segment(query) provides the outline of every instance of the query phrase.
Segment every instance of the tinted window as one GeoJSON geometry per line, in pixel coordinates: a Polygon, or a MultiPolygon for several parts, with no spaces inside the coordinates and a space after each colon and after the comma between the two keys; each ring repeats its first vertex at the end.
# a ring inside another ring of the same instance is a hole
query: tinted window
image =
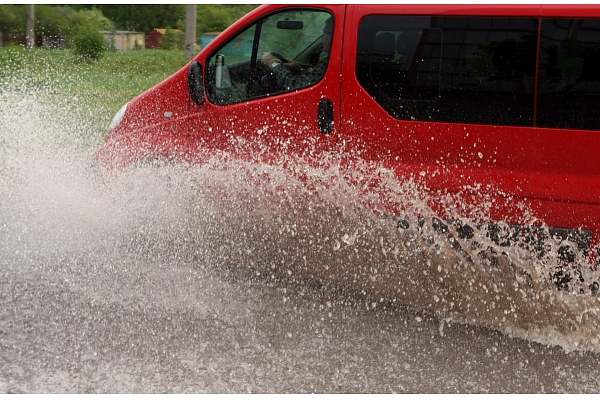
{"type": "Polygon", "coordinates": [[[333,20],[328,12],[322,11],[294,9],[271,15],[258,21],[234,37],[211,56],[208,61],[207,76],[207,96],[213,103],[225,105],[308,87],[319,81],[324,74],[328,63],[328,49],[331,43],[331,34],[333,27],[333,20]],[[294,72],[287,68],[284,63],[280,63],[275,70],[272,63],[266,64],[260,60],[265,52],[275,52],[287,59],[293,59],[298,67],[294,72]]]}
{"type": "Polygon", "coordinates": [[[539,85],[537,125],[544,127],[600,130],[600,20],[582,19],[547,19],[542,21],[539,85]]]}
{"type": "Polygon", "coordinates": [[[391,115],[399,119],[427,121],[529,126],[533,126],[537,30],[538,20],[533,18],[370,16],[362,20],[359,29],[357,76],[360,83],[391,115]]]}

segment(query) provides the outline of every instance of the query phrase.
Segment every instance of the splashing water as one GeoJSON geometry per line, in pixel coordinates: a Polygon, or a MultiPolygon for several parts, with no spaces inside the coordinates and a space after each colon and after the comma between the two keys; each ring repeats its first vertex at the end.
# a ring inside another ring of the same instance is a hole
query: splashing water
{"type": "MultiPolygon", "coordinates": [[[[350,296],[361,295],[369,309],[392,304],[406,305],[435,314],[442,319],[497,329],[507,334],[572,350],[600,350],[600,303],[597,296],[559,291],[548,277],[561,243],[549,237],[543,245],[555,250],[540,258],[523,246],[501,247],[491,240],[487,228],[475,229],[473,238],[462,238],[456,225],[436,226],[436,215],[429,209],[425,192],[412,181],[401,182],[389,171],[368,165],[368,177],[384,188],[384,200],[396,203],[407,215],[386,218],[381,198],[367,194],[349,182],[339,166],[316,169],[296,160],[287,160],[291,168],[240,161],[221,154],[202,165],[149,165],[130,169],[108,183],[102,183],[91,163],[93,149],[80,134],[90,130],[84,119],[64,117],[59,106],[41,92],[17,85],[0,92],[0,197],[0,255],[7,262],[28,264],[32,260],[83,253],[99,257],[120,248],[147,257],[187,258],[203,268],[222,268],[272,276],[283,280],[322,285],[350,296]]],[[[597,272],[584,267],[585,281],[598,280],[597,272]]]]}
{"type": "MultiPolygon", "coordinates": [[[[191,210],[197,229],[195,236],[217,246],[200,246],[204,262],[212,265],[220,263],[236,268],[249,268],[256,272],[300,278],[369,297],[369,305],[396,303],[430,311],[447,321],[455,321],[495,328],[509,334],[548,344],[559,344],[567,349],[598,349],[599,302],[596,296],[561,292],[551,283],[548,264],[556,261],[555,255],[540,259],[522,247],[506,248],[496,245],[484,229],[476,230],[473,239],[462,239],[451,225],[445,233],[435,226],[435,216],[428,208],[418,187],[411,182],[399,182],[389,173],[383,183],[389,188],[396,201],[405,205],[403,209],[425,217],[407,217],[399,222],[392,218],[383,218],[373,213],[373,199],[366,200],[354,188],[338,178],[337,170],[308,172],[311,189],[279,167],[229,161],[225,170],[207,165],[188,169],[191,180],[198,179],[196,200],[191,210]]],[[[546,245],[555,247],[559,245],[548,239],[546,245]]]]}

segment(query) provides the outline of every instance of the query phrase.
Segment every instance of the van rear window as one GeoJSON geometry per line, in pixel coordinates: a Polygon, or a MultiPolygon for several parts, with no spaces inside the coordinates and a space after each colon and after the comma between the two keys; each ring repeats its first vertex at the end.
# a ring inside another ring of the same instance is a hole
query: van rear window
{"type": "Polygon", "coordinates": [[[539,81],[537,125],[543,127],[600,130],[600,19],[546,19],[542,21],[539,81]]]}
{"type": "Polygon", "coordinates": [[[534,99],[538,21],[534,18],[474,17],[371,16],[362,19],[359,29],[357,65],[357,77],[360,83],[385,110],[398,119],[426,121],[523,126],[532,126],[534,122],[534,99]]]}
{"type": "Polygon", "coordinates": [[[596,130],[600,130],[600,19],[543,19],[538,36],[539,18],[479,17],[367,16],[360,23],[356,71],[359,82],[388,113],[398,119],[423,121],[596,130]],[[539,71],[536,71],[536,59],[539,46],[539,71]]]}

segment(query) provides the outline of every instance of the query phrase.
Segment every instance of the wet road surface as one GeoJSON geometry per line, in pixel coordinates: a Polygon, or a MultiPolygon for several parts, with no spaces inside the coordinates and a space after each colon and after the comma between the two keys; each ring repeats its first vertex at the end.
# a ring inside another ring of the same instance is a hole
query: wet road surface
{"type": "Polygon", "coordinates": [[[437,393],[472,392],[480,393],[581,392],[600,392],[600,355],[589,352],[571,352],[506,336],[494,331],[460,324],[442,324],[439,320],[407,308],[365,303],[360,298],[309,285],[251,276],[228,269],[203,267],[191,260],[136,254],[120,248],[112,254],[62,255],[48,259],[4,259],[0,264],[0,393],[62,392],[73,393],[141,392],[296,393],[432,392],[437,393]]]}

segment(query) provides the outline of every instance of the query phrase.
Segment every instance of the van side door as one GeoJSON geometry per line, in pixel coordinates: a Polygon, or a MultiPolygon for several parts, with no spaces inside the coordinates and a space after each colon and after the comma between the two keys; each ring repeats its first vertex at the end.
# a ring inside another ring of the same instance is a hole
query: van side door
{"type": "Polygon", "coordinates": [[[206,94],[206,101],[202,104],[190,103],[190,132],[198,147],[211,153],[215,150],[222,150],[247,159],[264,161],[275,160],[285,157],[319,158],[335,144],[339,132],[340,84],[342,33],[345,5],[314,7],[276,5],[264,8],[264,13],[244,24],[236,31],[226,37],[219,36],[216,40],[221,41],[216,49],[198,59],[204,67],[206,94]]]}

